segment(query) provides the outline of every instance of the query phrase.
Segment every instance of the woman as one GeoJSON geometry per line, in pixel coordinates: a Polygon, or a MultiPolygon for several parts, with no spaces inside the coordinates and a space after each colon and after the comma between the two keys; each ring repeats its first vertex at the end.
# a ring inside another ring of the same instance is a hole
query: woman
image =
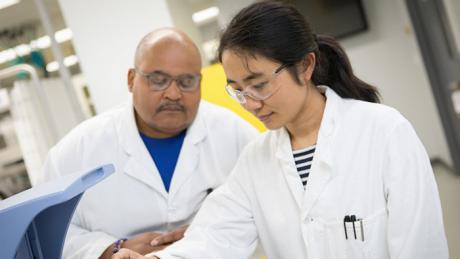
{"type": "MultiPolygon", "coordinates": [[[[304,18],[295,8],[279,2],[266,1],[253,4],[239,12],[231,22],[221,38],[219,57],[228,79],[227,92],[257,117],[271,130],[247,146],[227,182],[209,196],[186,233],[184,239],[155,254],[158,258],[249,258],[259,239],[268,258],[314,258],[448,258],[447,245],[444,232],[439,196],[428,156],[410,124],[397,110],[379,104],[378,90],[355,77],[345,52],[333,38],[325,36],[315,36],[304,18]]],[[[132,258],[137,255],[125,249],[113,258],[132,258]]]]}

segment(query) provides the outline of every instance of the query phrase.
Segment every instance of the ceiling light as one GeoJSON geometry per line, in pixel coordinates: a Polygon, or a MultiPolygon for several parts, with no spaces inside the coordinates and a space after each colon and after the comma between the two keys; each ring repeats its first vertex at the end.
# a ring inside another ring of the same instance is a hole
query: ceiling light
{"type": "Polygon", "coordinates": [[[216,7],[211,7],[197,12],[192,15],[192,19],[196,25],[197,24],[200,25],[206,23],[215,19],[219,14],[219,9],[216,7]]]}
{"type": "MultiPolygon", "coordinates": [[[[78,63],[78,57],[74,55],[70,55],[72,56],[65,57],[63,61],[65,66],[69,67],[74,65],[78,63]]],[[[54,72],[58,70],[59,69],[59,65],[57,61],[55,61],[48,63],[46,66],[46,70],[49,72],[54,72]]]]}
{"type": "Polygon", "coordinates": [[[3,9],[16,4],[20,2],[20,0],[0,0],[0,9],[3,9]]]}

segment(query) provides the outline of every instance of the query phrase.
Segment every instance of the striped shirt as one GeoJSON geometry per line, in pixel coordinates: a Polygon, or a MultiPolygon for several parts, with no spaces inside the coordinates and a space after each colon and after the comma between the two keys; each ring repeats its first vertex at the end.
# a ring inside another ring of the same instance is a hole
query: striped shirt
{"type": "Polygon", "coordinates": [[[295,164],[304,188],[306,187],[307,181],[309,176],[312,163],[316,146],[317,145],[313,145],[304,149],[297,150],[293,150],[293,153],[295,164]]]}

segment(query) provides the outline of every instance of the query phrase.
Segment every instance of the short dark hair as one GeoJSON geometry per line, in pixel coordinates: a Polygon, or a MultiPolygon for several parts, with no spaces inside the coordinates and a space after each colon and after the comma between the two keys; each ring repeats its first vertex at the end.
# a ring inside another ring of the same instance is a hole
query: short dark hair
{"type": "Polygon", "coordinates": [[[293,6],[280,1],[268,0],[254,3],[243,9],[235,16],[222,34],[218,51],[218,57],[221,62],[223,51],[230,49],[239,53],[249,55],[260,55],[281,64],[287,65],[290,72],[296,82],[300,83],[296,64],[303,62],[309,53],[315,53],[317,62],[311,79],[315,85],[327,85],[344,98],[351,98],[371,102],[379,102],[379,94],[376,88],[355,77],[349,59],[344,50],[336,40],[330,36],[314,34],[305,17],[293,6]]]}

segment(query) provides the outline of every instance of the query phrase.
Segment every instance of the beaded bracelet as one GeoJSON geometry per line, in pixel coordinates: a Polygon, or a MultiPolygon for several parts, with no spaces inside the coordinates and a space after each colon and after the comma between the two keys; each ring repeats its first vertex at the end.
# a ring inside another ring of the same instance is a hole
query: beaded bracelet
{"type": "Polygon", "coordinates": [[[118,252],[120,250],[123,243],[124,242],[128,239],[124,238],[122,239],[118,239],[118,240],[114,242],[114,247],[112,251],[113,253],[114,254],[118,252]]]}

